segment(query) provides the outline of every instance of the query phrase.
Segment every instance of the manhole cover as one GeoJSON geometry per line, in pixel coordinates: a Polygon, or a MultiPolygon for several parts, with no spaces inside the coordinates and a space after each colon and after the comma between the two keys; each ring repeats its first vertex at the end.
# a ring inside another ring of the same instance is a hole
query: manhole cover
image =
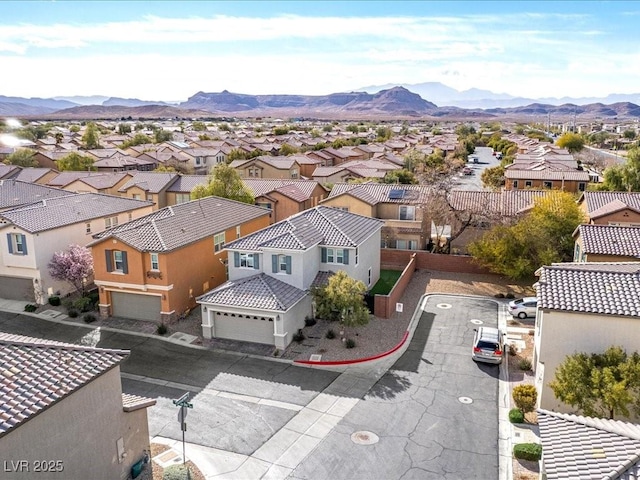
{"type": "Polygon", "coordinates": [[[483,321],[478,319],[471,319],[470,321],[472,324],[479,325],[483,324],[483,321]]]}
{"type": "Polygon", "coordinates": [[[448,309],[452,308],[452,306],[451,304],[443,303],[439,303],[441,304],[437,304],[436,307],[442,309],[448,309]]]}
{"type": "Polygon", "coordinates": [[[379,437],[375,434],[371,432],[367,431],[358,431],[351,434],[351,439],[353,443],[361,445],[370,445],[378,443],[379,437]]]}
{"type": "Polygon", "coordinates": [[[465,404],[469,404],[473,403],[473,400],[469,397],[459,397],[458,400],[461,403],[465,404]]]}

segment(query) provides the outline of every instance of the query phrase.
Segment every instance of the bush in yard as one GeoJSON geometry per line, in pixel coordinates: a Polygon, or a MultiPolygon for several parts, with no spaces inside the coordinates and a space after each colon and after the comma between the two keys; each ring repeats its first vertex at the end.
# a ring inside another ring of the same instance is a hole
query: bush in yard
{"type": "Polygon", "coordinates": [[[542,446],[538,444],[534,443],[523,443],[514,445],[513,452],[515,458],[532,461],[536,461],[540,460],[542,453],[542,446]]]}
{"type": "Polygon", "coordinates": [[[76,299],[73,303],[73,308],[82,312],[88,312],[92,310],[93,310],[94,305],[90,298],[88,297],[83,296],[76,299]]]}
{"type": "Polygon", "coordinates": [[[517,408],[514,408],[509,411],[509,421],[512,423],[524,423],[524,415],[521,410],[517,408]]]}
{"type": "Polygon", "coordinates": [[[528,359],[521,359],[519,363],[519,366],[520,370],[526,371],[530,371],[532,368],[532,364],[530,360],[528,359]]]}
{"type": "Polygon", "coordinates": [[[333,339],[337,336],[336,335],[333,329],[329,329],[326,333],[325,337],[328,339],[333,339]]]}
{"type": "Polygon", "coordinates": [[[345,347],[349,349],[354,348],[356,345],[355,339],[349,338],[345,340],[345,347]]]}
{"type": "Polygon", "coordinates": [[[59,296],[51,296],[50,298],[49,296],[48,303],[52,306],[57,306],[61,305],[61,300],[59,296]]]}
{"type": "Polygon", "coordinates": [[[77,310],[73,309],[69,309],[71,310],[68,310],[68,315],[70,318],[74,318],[78,317],[79,314],[77,310]]]}
{"type": "Polygon", "coordinates": [[[31,304],[27,304],[26,306],[25,304],[24,311],[27,312],[34,312],[38,309],[37,305],[31,304]]]}
{"type": "Polygon", "coordinates": [[[189,471],[187,467],[183,465],[172,465],[166,468],[165,468],[162,476],[162,480],[186,480],[190,479],[190,475],[189,471]]]}
{"type": "Polygon", "coordinates": [[[301,329],[299,329],[297,333],[294,334],[292,338],[294,342],[301,343],[305,338],[304,334],[303,334],[301,329]]]}
{"type": "Polygon", "coordinates": [[[514,294],[510,292],[505,295],[505,298],[510,299],[514,299],[515,297],[515,295],[514,294]]]}
{"type": "Polygon", "coordinates": [[[157,325],[156,332],[157,334],[162,335],[166,334],[168,330],[168,329],[166,325],[167,324],[161,323],[157,325]]]}
{"type": "Polygon", "coordinates": [[[95,315],[91,313],[88,313],[84,315],[83,319],[85,323],[91,323],[97,320],[97,318],[95,315]]]}
{"type": "Polygon", "coordinates": [[[313,326],[317,323],[315,318],[308,316],[306,317],[305,318],[305,326],[308,327],[313,326]]]}
{"type": "Polygon", "coordinates": [[[513,388],[512,396],[515,404],[523,413],[532,412],[535,408],[537,397],[537,391],[534,385],[526,384],[521,384],[513,388]]]}
{"type": "Polygon", "coordinates": [[[498,293],[493,296],[496,298],[505,298],[505,295],[501,293],[498,293]]]}

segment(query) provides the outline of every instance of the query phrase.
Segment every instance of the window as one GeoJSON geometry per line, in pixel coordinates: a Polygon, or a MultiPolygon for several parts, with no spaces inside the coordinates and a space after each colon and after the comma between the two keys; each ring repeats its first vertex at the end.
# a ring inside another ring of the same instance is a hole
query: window
{"type": "Polygon", "coordinates": [[[296,169],[292,169],[291,172],[291,178],[293,179],[297,179],[298,177],[298,170],[296,169]]]}
{"type": "Polygon", "coordinates": [[[586,183],[584,182],[579,182],[578,185],[578,190],[582,192],[584,192],[586,189],[586,183]]]}
{"type": "Polygon", "coordinates": [[[159,269],[159,257],[158,253],[150,253],[150,258],[151,270],[158,271],[159,269]]]}
{"type": "Polygon", "coordinates": [[[519,181],[515,180],[513,182],[513,189],[517,189],[518,187],[518,182],[519,181]]]}
{"type": "Polygon", "coordinates": [[[547,189],[551,189],[553,185],[554,184],[550,181],[544,181],[543,184],[543,188],[547,189]]]}
{"type": "Polygon", "coordinates": [[[355,250],[355,264],[358,265],[359,263],[359,250],[357,247],[355,250]]]}
{"type": "Polygon", "coordinates": [[[221,251],[225,242],[225,232],[221,232],[223,233],[215,234],[214,237],[214,252],[218,252],[221,251]]]}
{"type": "Polygon", "coordinates": [[[105,250],[106,263],[107,271],[110,272],[122,273],[127,274],[128,270],[127,254],[125,251],[113,250],[105,250]]]}
{"type": "Polygon", "coordinates": [[[396,249],[407,249],[407,241],[405,240],[396,240],[396,249]]]}
{"type": "Polygon", "coordinates": [[[236,238],[240,238],[241,236],[241,228],[238,224],[238,226],[236,226],[236,238]]]}
{"type": "Polygon", "coordinates": [[[272,273],[277,274],[291,274],[292,270],[292,257],[288,255],[272,255],[272,273]]]}
{"type": "Polygon", "coordinates": [[[371,285],[372,281],[372,270],[370,267],[368,270],[368,284],[366,285],[371,285]]]}
{"type": "Polygon", "coordinates": [[[92,223],[88,222],[86,224],[86,233],[89,234],[91,233],[91,224],[92,223]]]}
{"type": "Polygon", "coordinates": [[[22,234],[13,233],[9,233],[7,236],[9,253],[15,255],[27,255],[27,251],[26,236],[22,234]]]}
{"type": "Polygon", "coordinates": [[[195,160],[195,164],[197,165],[201,165],[202,161],[202,157],[198,156],[196,156],[195,160]]]}
{"type": "Polygon", "coordinates": [[[118,226],[118,217],[116,216],[111,217],[105,218],[105,229],[111,228],[117,226],[118,226]]]}
{"type": "Polygon", "coordinates": [[[255,204],[257,205],[257,206],[269,209],[270,211],[272,208],[272,204],[270,203],[261,203],[259,202],[255,204]]]}
{"type": "Polygon", "coordinates": [[[260,176],[260,169],[256,167],[251,167],[248,169],[248,173],[249,177],[255,178],[259,178],[260,176]]]}
{"type": "Polygon", "coordinates": [[[132,195],[133,199],[140,200],[142,199],[140,194],[134,194],[132,195]]]}
{"type": "Polygon", "coordinates": [[[153,201],[153,195],[151,194],[147,194],[146,196],[146,200],[149,201],[153,201]]]}
{"type": "Polygon", "coordinates": [[[573,261],[575,262],[579,262],[580,261],[581,253],[581,249],[579,244],[577,243],[575,244],[574,253],[574,257],[573,261]]]}
{"type": "Polygon", "coordinates": [[[335,258],[334,249],[330,248],[329,248],[327,249],[326,250],[327,254],[326,259],[326,263],[335,263],[335,258]]]}
{"type": "Polygon", "coordinates": [[[278,263],[279,266],[277,271],[286,273],[287,271],[287,256],[283,255],[279,255],[278,258],[278,263]]]}
{"type": "Polygon", "coordinates": [[[188,193],[177,193],[176,196],[176,204],[178,204],[185,203],[190,201],[190,194],[188,193]]]}
{"type": "Polygon", "coordinates": [[[399,211],[400,215],[399,216],[400,220],[415,220],[415,206],[413,206],[401,205],[399,211]]]}
{"type": "Polygon", "coordinates": [[[349,264],[349,251],[346,249],[322,248],[321,251],[321,259],[322,263],[349,264]]]}
{"type": "Polygon", "coordinates": [[[525,187],[528,188],[532,187],[533,186],[533,182],[531,181],[525,181],[525,187]]]}
{"type": "Polygon", "coordinates": [[[241,253],[240,256],[240,264],[239,266],[243,268],[254,268],[254,256],[253,254],[241,253]]]}

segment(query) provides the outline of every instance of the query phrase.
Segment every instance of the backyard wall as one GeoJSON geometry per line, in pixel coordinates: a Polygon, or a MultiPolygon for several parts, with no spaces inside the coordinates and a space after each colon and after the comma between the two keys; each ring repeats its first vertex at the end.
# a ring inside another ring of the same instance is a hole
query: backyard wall
{"type": "Polygon", "coordinates": [[[374,315],[383,318],[390,318],[395,309],[396,303],[400,300],[416,269],[416,255],[414,252],[410,258],[408,263],[389,294],[385,295],[376,294],[374,297],[374,315]]]}

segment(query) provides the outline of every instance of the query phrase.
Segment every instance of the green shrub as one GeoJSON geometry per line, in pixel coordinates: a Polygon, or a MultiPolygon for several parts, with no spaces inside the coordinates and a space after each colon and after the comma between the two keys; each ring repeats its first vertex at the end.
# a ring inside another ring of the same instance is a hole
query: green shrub
{"type": "Polygon", "coordinates": [[[38,309],[37,305],[31,304],[27,304],[26,306],[25,304],[24,311],[27,312],[34,312],[38,309]]]}
{"type": "Polygon", "coordinates": [[[345,340],[345,347],[349,349],[354,348],[356,345],[355,339],[349,338],[345,340]]]}
{"type": "Polygon", "coordinates": [[[68,315],[70,318],[74,318],[78,317],[79,314],[77,310],[73,309],[69,309],[71,310],[68,310],[68,315]]]}
{"type": "Polygon", "coordinates": [[[519,362],[519,366],[520,370],[526,371],[530,371],[532,368],[532,364],[530,360],[528,359],[521,359],[519,362]]]}
{"type": "Polygon", "coordinates": [[[505,298],[505,295],[501,293],[498,293],[493,296],[496,298],[505,298]]]}
{"type": "Polygon", "coordinates": [[[513,453],[516,458],[526,460],[532,461],[536,461],[540,460],[542,453],[542,446],[538,444],[532,443],[521,443],[515,445],[513,449],[513,453]]]}
{"type": "Polygon", "coordinates": [[[305,338],[304,334],[303,334],[301,329],[299,329],[297,333],[294,334],[292,338],[294,342],[301,343],[305,338]]]}
{"type": "Polygon", "coordinates": [[[91,323],[96,321],[97,319],[97,318],[94,314],[90,313],[88,313],[83,316],[84,323],[91,323]]]}
{"type": "Polygon", "coordinates": [[[49,296],[48,303],[52,306],[57,306],[61,305],[61,300],[59,296],[51,296],[50,298],[49,296]]]}
{"type": "Polygon", "coordinates": [[[512,423],[524,423],[524,416],[523,412],[519,409],[518,408],[514,408],[509,411],[509,421],[512,423]]]}
{"type": "Polygon", "coordinates": [[[80,297],[73,302],[73,308],[80,311],[81,312],[88,312],[92,310],[93,310],[94,305],[90,298],[88,297],[80,297]]]}
{"type": "Polygon", "coordinates": [[[535,408],[537,397],[537,391],[534,385],[528,384],[520,384],[513,388],[512,396],[515,404],[523,413],[532,412],[535,408]]]}
{"type": "Polygon", "coordinates": [[[337,336],[336,335],[333,329],[330,329],[326,332],[325,337],[328,339],[333,339],[337,336]]]}
{"type": "Polygon", "coordinates": [[[189,471],[187,467],[183,465],[172,465],[165,468],[163,473],[162,480],[186,480],[190,479],[189,471]]]}
{"type": "Polygon", "coordinates": [[[161,323],[157,325],[156,332],[157,334],[162,335],[166,334],[168,332],[168,328],[166,324],[162,323],[161,323]]]}
{"type": "Polygon", "coordinates": [[[314,326],[317,322],[315,318],[308,316],[306,317],[305,318],[305,326],[307,327],[314,326]]]}
{"type": "Polygon", "coordinates": [[[97,291],[92,291],[87,294],[86,297],[90,299],[93,304],[97,304],[99,300],[99,292],[97,291]]]}

